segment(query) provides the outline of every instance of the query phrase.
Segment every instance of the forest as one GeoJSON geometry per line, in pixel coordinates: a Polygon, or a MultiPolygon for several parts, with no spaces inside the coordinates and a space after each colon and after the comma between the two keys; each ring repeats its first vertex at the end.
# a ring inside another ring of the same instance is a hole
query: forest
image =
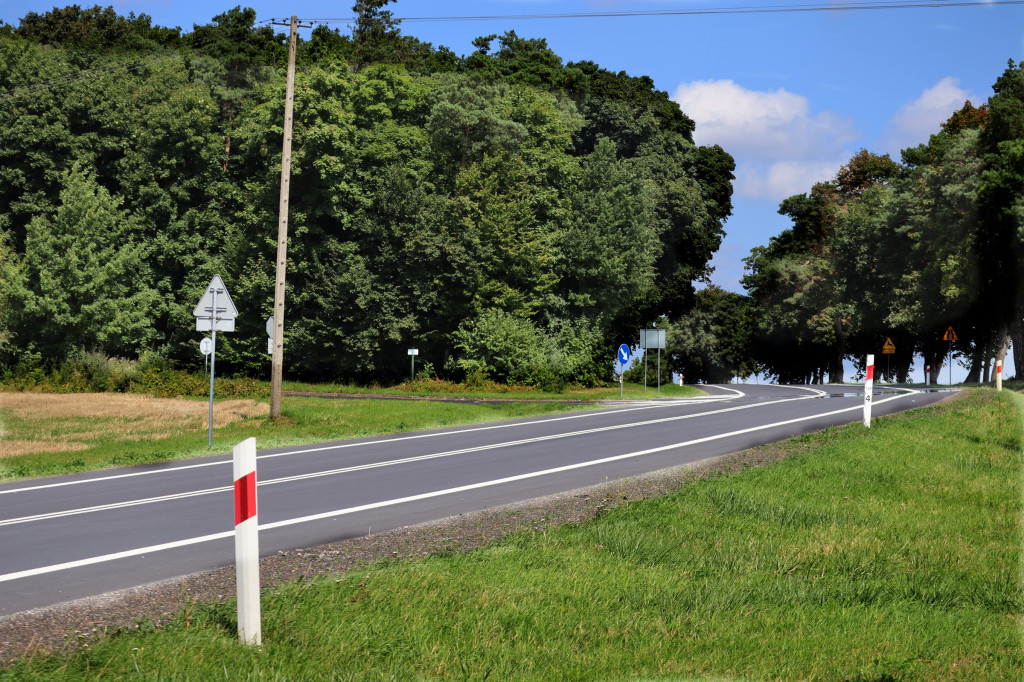
{"type": "MultiPolygon", "coordinates": [[[[610,379],[615,346],[658,318],[683,316],[694,304],[694,282],[705,277],[731,207],[732,158],[720,148],[693,145],[694,124],[649,78],[609,72],[590,62],[564,64],[542,40],[506,35],[480,37],[466,57],[402,34],[382,1],[356,3],[359,19],[350,35],[320,25],[298,45],[285,316],[286,377],[387,383],[403,376],[412,346],[437,374],[525,384],[598,382],[610,379]]],[[[255,11],[237,7],[186,33],[153,25],[147,15],[122,17],[110,9],[71,6],[0,28],[0,228],[3,234],[0,362],[10,371],[66,361],[87,352],[128,359],[156,355],[182,367],[202,367],[192,310],[213,274],[221,274],[240,312],[236,333],[219,335],[218,366],[227,372],[259,377],[268,371],[264,322],[272,310],[287,48],[286,35],[255,21],[255,11]]]]}
{"type": "MultiPolygon", "coordinates": [[[[613,379],[615,347],[652,323],[669,330],[664,366],[694,383],[760,373],[778,382],[842,381],[844,359],[860,363],[891,337],[896,347],[889,379],[905,379],[917,354],[938,373],[950,348],[943,331],[955,327],[954,353],[980,381],[1012,343],[1017,368],[1023,367],[1024,273],[1024,67],[1009,62],[985,104],[964,103],[924,145],[903,151],[900,162],[862,149],[830,179],[779,205],[793,226],[749,254],[741,295],[709,285],[710,264],[730,215],[734,161],[725,149],[693,143],[694,122],[649,77],[610,72],[589,61],[564,63],[541,39],[508,34],[478,37],[466,56],[403,34],[384,0],[357,1],[351,32],[319,26],[298,44],[285,315],[285,373],[287,378],[389,384],[408,376],[407,348],[417,348],[429,372],[455,381],[482,379],[525,385],[595,384],[613,379]]],[[[269,373],[264,322],[272,311],[287,51],[283,27],[256,24],[256,11],[238,6],[188,30],[155,26],[147,15],[119,16],[112,8],[71,6],[0,25],[0,372],[15,374],[58,366],[89,354],[198,369],[203,365],[192,310],[213,274],[222,275],[240,312],[236,332],[218,336],[218,371],[261,378],[269,373]]]]}
{"type": "Polygon", "coordinates": [[[905,382],[915,354],[920,354],[936,378],[950,349],[968,371],[967,382],[990,381],[996,359],[1003,360],[1011,340],[1016,368],[1024,367],[1024,273],[1020,267],[1024,256],[1024,67],[1011,62],[993,84],[993,95],[978,107],[968,101],[948,118],[926,144],[902,150],[900,162],[862,150],[841,167],[833,179],[783,201],[778,212],[791,218],[794,224],[746,258],[745,288],[759,324],[749,347],[753,357],[782,382],[842,380],[842,358],[853,358],[862,368],[866,354],[880,355],[886,338],[896,347],[886,379],[905,382]]]}

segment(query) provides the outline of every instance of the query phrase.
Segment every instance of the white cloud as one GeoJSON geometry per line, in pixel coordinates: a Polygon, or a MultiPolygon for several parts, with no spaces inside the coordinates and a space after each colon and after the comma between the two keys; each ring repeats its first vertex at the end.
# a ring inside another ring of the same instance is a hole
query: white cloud
{"type": "Polygon", "coordinates": [[[925,90],[918,98],[903,105],[891,120],[882,138],[883,147],[890,153],[897,156],[901,149],[927,142],[930,136],[940,130],[940,126],[944,122],[969,99],[978,104],[981,100],[959,86],[959,79],[947,77],[941,80],[934,86],[925,90]]]}
{"type": "Polygon", "coordinates": [[[850,119],[831,112],[812,113],[809,101],[806,97],[781,89],[772,92],[749,90],[730,80],[684,82],[676,91],[674,99],[696,123],[695,140],[698,144],[719,144],[737,160],[736,194],[740,196],[780,200],[793,194],[807,192],[815,182],[829,179],[852,152],[847,147],[861,136],[850,119]]]}
{"type": "Polygon", "coordinates": [[[808,193],[815,183],[827,181],[833,178],[840,165],[846,161],[841,155],[831,160],[823,161],[797,160],[783,160],[772,163],[739,163],[737,167],[735,189],[737,195],[750,198],[780,200],[798,194],[808,193]]]}

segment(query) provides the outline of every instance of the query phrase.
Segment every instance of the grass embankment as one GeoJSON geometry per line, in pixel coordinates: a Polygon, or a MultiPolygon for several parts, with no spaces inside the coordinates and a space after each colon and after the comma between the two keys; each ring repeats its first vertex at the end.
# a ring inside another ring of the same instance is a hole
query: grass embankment
{"type": "Polygon", "coordinates": [[[418,379],[413,382],[402,383],[392,387],[366,387],[342,384],[309,384],[298,382],[283,382],[284,391],[332,393],[358,395],[369,394],[427,397],[448,397],[493,400],[572,400],[589,401],[622,399],[633,400],[664,398],[694,397],[702,395],[702,391],[691,386],[672,384],[664,384],[659,387],[651,381],[646,387],[641,383],[624,383],[621,392],[618,383],[592,387],[568,386],[560,391],[546,391],[539,387],[506,385],[490,382],[472,386],[435,379],[431,380],[418,379]]]}
{"type": "Polygon", "coordinates": [[[795,454],[777,465],[688,484],[672,496],[617,507],[593,522],[513,536],[480,551],[383,564],[343,576],[290,585],[263,595],[263,649],[236,645],[233,604],[209,605],[159,631],[148,629],[103,640],[69,657],[36,657],[0,672],[6,679],[234,679],[572,679],[703,678],[871,680],[1017,680],[1024,665],[1021,647],[1022,398],[1006,392],[976,391],[944,405],[875,420],[870,431],[857,424],[804,437],[784,445],[795,454]]]}
{"type": "Polygon", "coordinates": [[[284,398],[282,419],[270,420],[268,403],[251,400],[215,401],[213,448],[208,450],[208,402],[200,399],[161,399],[131,394],[70,394],[0,393],[0,479],[53,475],[116,466],[143,464],[228,452],[240,441],[254,435],[260,448],[265,448],[476,423],[560,412],[579,408],[557,403],[468,404],[419,401],[336,400],[313,398],[284,398]]]}
{"type": "MultiPolygon", "coordinates": [[[[588,406],[586,404],[532,403],[528,400],[576,400],[593,401],[609,398],[610,388],[572,389],[558,395],[523,389],[493,395],[511,400],[498,404],[479,404],[418,401],[336,400],[313,398],[283,398],[282,420],[270,420],[268,401],[245,398],[215,399],[213,448],[207,449],[208,400],[161,398],[132,393],[62,393],[0,392],[0,480],[77,472],[114,466],[144,464],[228,452],[240,441],[255,435],[260,448],[363,437],[556,413],[588,406]]],[[[489,398],[492,392],[480,393],[443,382],[419,381],[409,387],[375,391],[390,395],[489,398]]],[[[370,393],[374,391],[349,386],[290,384],[289,389],[315,392],[370,393]]],[[[700,392],[690,387],[668,386],[661,391],[664,397],[697,396],[700,392]]],[[[630,395],[635,398],[645,395],[642,386],[633,386],[630,395]]],[[[646,392],[647,399],[659,396],[655,388],[646,392]]]]}

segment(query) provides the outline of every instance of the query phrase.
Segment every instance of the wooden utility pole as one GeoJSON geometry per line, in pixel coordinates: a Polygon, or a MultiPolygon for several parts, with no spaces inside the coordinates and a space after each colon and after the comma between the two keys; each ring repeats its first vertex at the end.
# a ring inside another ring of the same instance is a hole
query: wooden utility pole
{"type": "Polygon", "coordinates": [[[278,236],[276,263],[276,283],[274,301],[274,326],[272,362],[271,395],[270,415],[273,420],[281,416],[282,392],[284,315],[285,281],[288,223],[291,155],[292,139],[297,23],[297,17],[293,15],[290,21],[289,50],[288,60],[280,192],[278,236]]]}

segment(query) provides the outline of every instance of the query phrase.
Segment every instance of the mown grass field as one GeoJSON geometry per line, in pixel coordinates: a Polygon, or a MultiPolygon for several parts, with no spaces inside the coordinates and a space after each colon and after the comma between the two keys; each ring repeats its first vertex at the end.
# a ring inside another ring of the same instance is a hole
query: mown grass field
{"type": "MultiPolygon", "coordinates": [[[[52,393],[12,391],[0,392],[0,480],[60,474],[108,467],[150,463],[227,452],[240,441],[255,435],[260,449],[502,420],[598,407],[596,400],[618,398],[618,388],[574,389],[558,395],[525,390],[496,394],[459,390],[457,385],[427,381],[396,389],[375,391],[387,395],[480,399],[498,397],[505,400],[494,404],[480,404],[430,401],[344,400],[302,397],[284,397],[281,420],[269,420],[269,401],[249,398],[215,399],[213,448],[207,448],[209,400],[198,398],[160,398],[134,393],[52,393]],[[557,400],[585,402],[564,405],[557,400]],[[554,401],[532,403],[530,399],[554,401]]],[[[329,393],[372,393],[371,389],[334,385],[289,384],[289,390],[329,393]]],[[[645,392],[642,385],[627,385],[626,397],[636,399],[659,397],[655,387],[645,392]]],[[[664,386],[662,397],[683,397],[701,394],[692,387],[664,386]]]]}
{"type": "Polygon", "coordinates": [[[428,397],[432,396],[459,397],[475,399],[520,400],[573,400],[592,401],[624,398],[629,400],[680,397],[693,397],[702,394],[700,390],[691,386],[667,383],[657,387],[653,373],[648,384],[636,383],[624,383],[620,390],[619,384],[590,387],[568,386],[561,391],[546,391],[538,387],[502,385],[492,382],[476,387],[470,387],[441,380],[418,380],[389,387],[367,387],[348,384],[311,384],[300,382],[283,382],[284,391],[311,391],[348,394],[373,394],[428,397]]]}
{"type": "Polygon", "coordinates": [[[612,509],[594,522],[519,534],[478,551],[381,564],[336,578],[301,582],[263,594],[263,648],[237,645],[233,603],[200,606],[164,629],[145,628],[105,639],[69,657],[33,657],[0,671],[0,679],[65,680],[371,680],[384,679],[601,680],[634,679],[1017,680],[1024,669],[1021,571],[1022,509],[1022,397],[981,389],[938,406],[875,420],[870,431],[857,424],[803,437],[787,445],[795,455],[776,465],[689,484],[673,495],[612,509]]]}
{"type": "Polygon", "coordinates": [[[208,449],[208,401],[200,399],[165,399],[133,394],[104,393],[94,394],[0,393],[0,480],[59,474],[116,466],[142,464],[228,452],[240,441],[254,435],[261,449],[328,440],[336,440],[548,414],[581,408],[557,403],[470,404],[417,401],[337,400],[317,398],[284,398],[281,420],[269,420],[269,404],[247,399],[215,400],[213,447],[208,449]]]}

